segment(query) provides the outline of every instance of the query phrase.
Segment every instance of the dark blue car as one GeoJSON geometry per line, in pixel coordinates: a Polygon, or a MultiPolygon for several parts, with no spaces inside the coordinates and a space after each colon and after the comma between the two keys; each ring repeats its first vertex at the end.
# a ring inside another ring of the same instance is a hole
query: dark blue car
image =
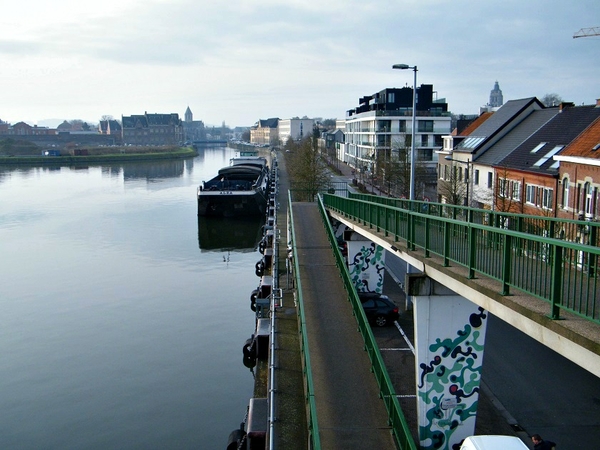
{"type": "Polygon", "coordinates": [[[380,327],[394,323],[399,317],[399,308],[385,295],[372,292],[360,292],[358,295],[360,299],[367,318],[369,322],[380,327]]]}

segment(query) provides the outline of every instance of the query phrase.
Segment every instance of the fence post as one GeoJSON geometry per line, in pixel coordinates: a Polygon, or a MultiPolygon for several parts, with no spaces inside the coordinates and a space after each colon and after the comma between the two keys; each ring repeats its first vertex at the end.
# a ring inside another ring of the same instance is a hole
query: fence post
{"type": "Polygon", "coordinates": [[[551,312],[550,317],[554,320],[558,320],[560,317],[560,306],[562,302],[562,289],[563,273],[562,268],[563,264],[562,251],[562,247],[558,245],[553,245],[552,260],[552,279],[553,281],[551,289],[551,312]]]}
{"type": "Polygon", "coordinates": [[[471,227],[469,221],[469,235],[468,240],[469,244],[469,273],[468,278],[471,279],[475,278],[475,274],[476,252],[477,251],[476,244],[476,234],[477,230],[473,227],[471,227]]]}
{"type": "Polygon", "coordinates": [[[505,240],[503,252],[503,258],[502,281],[503,285],[501,294],[505,296],[509,294],[509,282],[511,278],[512,248],[512,237],[509,235],[504,235],[505,240]]]}

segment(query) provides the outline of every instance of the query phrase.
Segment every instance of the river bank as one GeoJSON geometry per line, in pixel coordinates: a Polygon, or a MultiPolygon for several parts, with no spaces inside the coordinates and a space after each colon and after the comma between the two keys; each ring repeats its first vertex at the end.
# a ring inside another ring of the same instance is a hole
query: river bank
{"type": "Polygon", "coordinates": [[[69,166],[79,164],[97,164],[127,162],[193,158],[199,154],[196,149],[186,147],[184,148],[177,147],[164,149],[153,148],[135,149],[118,148],[105,149],[105,152],[98,152],[88,151],[87,154],[51,155],[46,156],[28,155],[0,156],[0,166],[5,165],[13,166],[20,165],[40,165],[69,166]]]}

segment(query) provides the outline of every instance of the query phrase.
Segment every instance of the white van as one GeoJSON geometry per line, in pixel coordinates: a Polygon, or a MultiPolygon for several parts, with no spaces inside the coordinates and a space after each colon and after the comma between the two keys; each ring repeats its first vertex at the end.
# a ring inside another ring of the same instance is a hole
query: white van
{"type": "Polygon", "coordinates": [[[527,450],[529,449],[525,443],[519,438],[514,436],[494,435],[482,435],[478,436],[471,436],[466,438],[463,442],[460,448],[462,450],[527,450]]]}

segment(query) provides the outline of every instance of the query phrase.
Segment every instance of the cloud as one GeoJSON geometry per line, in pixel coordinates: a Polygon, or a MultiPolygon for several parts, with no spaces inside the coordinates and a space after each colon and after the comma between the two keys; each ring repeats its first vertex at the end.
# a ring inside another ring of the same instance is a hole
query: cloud
{"type": "MultiPolygon", "coordinates": [[[[132,114],[143,110],[182,112],[189,103],[197,118],[213,123],[254,123],[259,117],[309,115],[342,116],[356,105],[358,98],[386,88],[412,84],[411,74],[390,69],[395,62],[419,66],[418,82],[432,84],[440,97],[446,97],[453,112],[474,113],[486,102],[495,81],[499,81],[506,99],[556,92],[567,100],[591,103],[598,95],[597,74],[600,69],[597,38],[572,39],[572,34],[582,27],[598,25],[587,21],[600,15],[598,0],[580,0],[576,8],[558,0],[500,1],[390,0],[335,0],[326,2],[311,0],[231,0],[225,3],[203,0],[106,0],[99,4],[84,0],[58,0],[34,9],[35,0],[23,0],[19,5],[33,10],[27,21],[16,21],[20,10],[12,5],[0,19],[0,48],[4,69],[0,81],[28,91],[32,100],[26,107],[47,110],[49,105],[78,108],[66,117],[132,114]]],[[[6,91],[0,94],[1,115],[5,118],[7,109],[23,115],[25,105],[12,103],[18,96],[6,91]]],[[[56,117],[58,112],[50,111],[47,117],[56,117]]]]}

